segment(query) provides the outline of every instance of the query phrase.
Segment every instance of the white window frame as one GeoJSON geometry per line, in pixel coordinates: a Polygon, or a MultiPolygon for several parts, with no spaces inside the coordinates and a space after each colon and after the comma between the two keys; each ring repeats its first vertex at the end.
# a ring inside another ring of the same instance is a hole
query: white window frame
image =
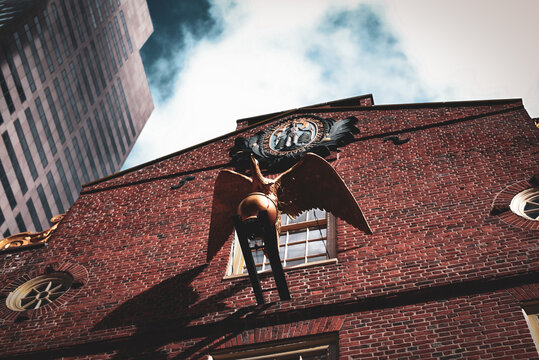
{"type": "Polygon", "coordinates": [[[539,208],[539,187],[533,187],[520,192],[514,196],[510,204],[510,209],[516,214],[528,220],[533,221],[539,221],[539,215],[535,219],[528,214],[536,213],[539,208]],[[527,209],[525,208],[531,204],[534,207],[531,209],[527,209]]]}
{"type": "Polygon", "coordinates": [[[338,338],[337,334],[327,334],[312,337],[300,338],[262,344],[249,345],[238,348],[217,350],[208,356],[208,360],[288,360],[295,359],[300,360],[307,356],[323,355],[329,360],[334,360],[338,358],[338,338]]]}
{"type": "MultiPolygon", "coordinates": [[[[308,219],[315,213],[313,209],[300,215],[296,219],[292,219],[283,213],[281,220],[280,247],[280,256],[283,264],[283,268],[289,268],[300,267],[313,264],[324,263],[332,259],[336,259],[336,220],[334,216],[327,212],[323,218],[319,218],[308,219]],[[289,245],[301,244],[301,242],[306,244],[302,262],[300,257],[289,258],[288,253],[289,245]],[[325,239],[325,254],[321,253],[309,254],[309,241],[317,241],[320,239],[325,239]],[[289,242],[290,238],[290,233],[301,232],[305,229],[305,239],[293,242],[289,242]],[[320,236],[314,235],[310,237],[310,231],[321,232],[320,236]],[[308,213],[305,221],[297,222],[306,213],[308,213]],[[325,255],[324,259],[320,258],[325,255]]],[[[231,255],[227,272],[227,276],[236,276],[247,275],[243,257],[237,236],[235,233],[235,239],[232,246],[231,255]]],[[[261,273],[269,271],[269,261],[260,249],[260,254],[263,258],[262,267],[257,271],[261,273]]],[[[320,209],[315,212],[320,216],[320,209]]],[[[261,264],[257,264],[257,269],[260,265],[261,264]]]]}

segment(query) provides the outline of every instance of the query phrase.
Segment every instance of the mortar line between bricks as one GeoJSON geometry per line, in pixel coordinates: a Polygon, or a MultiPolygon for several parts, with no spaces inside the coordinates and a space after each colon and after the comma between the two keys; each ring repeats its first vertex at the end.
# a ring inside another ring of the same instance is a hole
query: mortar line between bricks
{"type": "MultiPolygon", "coordinates": [[[[409,128],[356,138],[349,143],[371,140],[374,139],[383,138],[394,135],[409,133],[439,127],[446,126],[458,123],[475,120],[481,118],[515,111],[524,108],[522,104],[515,107],[500,110],[487,113],[478,114],[456,119],[449,120],[436,123],[409,128]]],[[[226,163],[222,163],[208,167],[190,170],[182,172],[139,180],[137,181],[120,184],[98,189],[88,190],[82,190],[80,194],[89,194],[101,192],[150,182],[178,177],[210,170],[214,170],[228,166],[234,166],[230,161],[226,163]]],[[[91,186],[96,183],[90,183],[91,186]]]]}
{"type": "MultiPolygon", "coordinates": [[[[401,292],[343,301],[338,303],[324,304],[308,307],[271,313],[254,314],[250,316],[241,311],[244,316],[238,317],[236,313],[210,324],[198,325],[176,329],[176,325],[181,318],[172,319],[167,323],[163,322],[144,328],[137,329],[135,334],[104,340],[97,340],[49,349],[43,349],[21,354],[14,353],[2,355],[14,360],[33,359],[54,359],[61,357],[95,354],[117,350],[139,343],[152,344],[158,347],[168,343],[190,339],[204,338],[210,332],[215,340],[232,333],[236,335],[254,329],[330,317],[343,316],[355,312],[364,312],[437,301],[445,301],[451,299],[490,293],[501,291],[524,285],[537,283],[539,276],[539,270],[496,278],[483,278],[401,292]]],[[[198,315],[193,315],[190,319],[198,315]]]]}

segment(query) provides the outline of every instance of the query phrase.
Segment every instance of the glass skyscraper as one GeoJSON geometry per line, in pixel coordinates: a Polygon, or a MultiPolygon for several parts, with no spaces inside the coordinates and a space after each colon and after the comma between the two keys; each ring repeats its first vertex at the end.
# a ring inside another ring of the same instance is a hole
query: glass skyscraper
{"type": "Polygon", "coordinates": [[[146,2],[142,0],[0,0],[0,88],[2,95],[0,102],[0,237],[24,231],[38,231],[48,228],[50,218],[67,210],[77,198],[82,184],[111,174],[119,170],[154,108],[139,51],[153,30],[146,2]]]}

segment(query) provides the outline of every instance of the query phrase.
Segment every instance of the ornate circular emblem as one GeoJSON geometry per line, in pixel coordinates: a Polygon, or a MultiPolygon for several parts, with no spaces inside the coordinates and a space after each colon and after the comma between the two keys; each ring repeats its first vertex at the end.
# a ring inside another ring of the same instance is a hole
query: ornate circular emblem
{"type": "Polygon", "coordinates": [[[34,310],[51,303],[57,299],[69,290],[73,281],[73,277],[69,274],[65,272],[56,272],[39,276],[26,282],[10,293],[6,300],[6,306],[13,311],[19,311],[34,310]]]}
{"type": "Polygon", "coordinates": [[[285,122],[281,124],[277,124],[275,128],[272,132],[268,134],[267,139],[268,148],[265,149],[268,153],[276,155],[291,152],[300,151],[315,141],[319,140],[323,131],[318,130],[323,127],[319,120],[310,118],[298,118],[293,120],[285,122]]]}
{"type": "Polygon", "coordinates": [[[302,116],[282,121],[269,128],[264,134],[263,147],[265,152],[270,155],[279,156],[292,153],[302,152],[308,150],[310,144],[314,144],[320,141],[324,133],[324,125],[319,118],[308,116],[302,116]]]}
{"type": "Polygon", "coordinates": [[[323,157],[329,156],[330,152],[351,142],[359,131],[354,125],[359,121],[354,116],[339,120],[330,119],[308,114],[302,114],[289,117],[278,121],[268,128],[249,137],[239,137],[235,139],[234,146],[229,150],[232,161],[238,169],[247,169],[250,165],[250,156],[254,155],[258,160],[262,168],[272,171],[282,171],[295,163],[307,152],[311,152],[323,157]]]}

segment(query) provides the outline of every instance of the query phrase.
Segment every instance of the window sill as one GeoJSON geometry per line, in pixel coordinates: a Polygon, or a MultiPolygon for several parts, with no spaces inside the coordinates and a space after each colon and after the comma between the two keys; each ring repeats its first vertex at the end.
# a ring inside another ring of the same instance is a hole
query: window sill
{"type": "MultiPolygon", "coordinates": [[[[338,264],[338,258],[332,258],[328,259],[309,263],[296,265],[291,267],[287,267],[283,268],[284,272],[288,272],[292,270],[306,268],[310,267],[326,265],[331,264],[338,264]]],[[[247,273],[242,273],[244,274],[224,275],[223,280],[233,279],[240,278],[246,278],[250,275],[247,273]]],[[[271,270],[266,270],[258,273],[259,276],[269,274],[271,273],[271,270]]]]}

